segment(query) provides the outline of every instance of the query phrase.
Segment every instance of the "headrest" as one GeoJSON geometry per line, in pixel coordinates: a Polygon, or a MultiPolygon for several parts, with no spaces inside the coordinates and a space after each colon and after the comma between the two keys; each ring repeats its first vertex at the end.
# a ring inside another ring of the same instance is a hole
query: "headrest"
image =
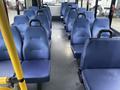
{"type": "Polygon", "coordinates": [[[18,15],[20,16],[15,16],[14,20],[14,24],[18,24],[16,25],[21,24],[25,24],[29,22],[29,18],[27,16],[23,15],[18,15]]]}
{"type": "Polygon", "coordinates": [[[78,13],[85,13],[86,9],[87,8],[78,8],[78,13]]]}
{"type": "Polygon", "coordinates": [[[35,14],[34,10],[30,9],[26,9],[25,11],[24,9],[24,15],[29,16],[27,17],[32,18],[35,14]]]}

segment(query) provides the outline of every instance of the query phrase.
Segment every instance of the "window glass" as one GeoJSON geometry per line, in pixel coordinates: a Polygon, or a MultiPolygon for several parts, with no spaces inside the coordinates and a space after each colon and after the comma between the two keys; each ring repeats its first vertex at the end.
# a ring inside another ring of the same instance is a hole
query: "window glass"
{"type": "Polygon", "coordinates": [[[87,7],[87,0],[78,0],[78,1],[79,6],[80,8],[82,3],[82,7],[85,8],[87,7]]]}
{"type": "Polygon", "coordinates": [[[57,5],[62,3],[63,2],[75,2],[75,0],[43,0],[43,3],[47,3],[49,5],[57,5]]]}
{"type": "MultiPolygon", "coordinates": [[[[6,5],[8,10],[9,20],[12,25],[14,18],[17,14],[16,7],[16,0],[6,0],[6,5]]],[[[21,12],[22,14],[24,9],[25,4],[24,6],[24,0],[19,0],[19,8],[21,12]]]]}
{"type": "Polygon", "coordinates": [[[94,5],[95,7],[95,2],[96,0],[82,0],[84,1],[80,0],[79,1],[79,3],[78,1],[80,8],[81,6],[81,2],[83,4],[83,8],[87,8],[87,1],[89,2],[89,10],[95,11],[93,9],[94,5]]]}
{"type": "Polygon", "coordinates": [[[120,0],[116,0],[115,11],[112,21],[112,26],[110,26],[114,29],[119,31],[120,33],[120,0]]]}
{"type": "Polygon", "coordinates": [[[81,0],[78,0],[78,4],[80,8],[81,6],[81,0]]]}
{"type": "Polygon", "coordinates": [[[83,8],[87,8],[87,0],[83,0],[83,8]]]}
{"type": "Polygon", "coordinates": [[[95,6],[96,0],[89,0],[89,10],[95,12],[95,6]]]}
{"type": "Polygon", "coordinates": [[[110,11],[111,3],[112,0],[99,0],[98,2],[97,15],[97,16],[101,17],[104,16],[108,16],[110,11]]]}

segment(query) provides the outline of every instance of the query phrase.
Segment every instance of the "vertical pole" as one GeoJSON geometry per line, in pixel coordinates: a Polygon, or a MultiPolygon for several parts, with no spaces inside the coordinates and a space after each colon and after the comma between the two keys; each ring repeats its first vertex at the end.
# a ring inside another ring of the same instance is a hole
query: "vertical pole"
{"type": "Polygon", "coordinates": [[[81,0],[81,9],[83,6],[83,0],[81,0]]]}
{"type": "Polygon", "coordinates": [[[78,0],[75,0],[75,3],[78,4],[78,0]]]}
{"type": "Polygon", "coordinates": [[[87,0],[87,12],[89,9],[89,0],[87,0]]]}
{"type": "Polygon", "coordinates": [[[112,0],[111,3],[110,11],[109,15],[110,25],[110,27],[112,23],[112,19],[115,11],[115,6],[116,0],[112,0]]]}
{"type": "Polygon", "coordinates": [[[97,17],[97,13],[98,5],[98,0],[96,0],[95,9],[95,19],[97,17]]]}
{"type": "Polygon", "coordinates": [[[19,3],[19,0],[16,0],[16,6],[17,14],[20,15],[19,3]]]}
{"type": "Polygon", "coordinates": [[[26,0],[24,0],[25,8],[26,10],[27,7],[26,0]]]}
{"type": "Polygon", "coordinates": [[[32,0],[32,6],[37,6],[38,4],[37,5],[37,0],[32,0]]]}
{"type": "Polygon", "coordinates": [[[40,6],[41,8],[41,0],[39,0],[40,6]]]}
{"type": "Polygon", "coordinates": [[[40,1],[41,2],[40,0],[37,0],[37,3],[40,10],[41,5],[40,1]]]}
{"type": "Polygon", "coordinates": [[[25,81],[23,76],[23,72],[21,66],[21,65],[18,54],[17,53],[16,49],[12,35],[10,28],[10,27],[7,17],[5,10],[4,3],[3,5],[3,0],[0,0],[0,13],[1,11],[0,18],[0,27],[1,33],[3,37],[6,47],[8,51],[8,53],[10,57],[10,59],[12,63],[16,76],[18,80],[22,82],[19,82],[20,90],[27,90],[26,82],[25,81]]]}
{"type": "Polygon", "coordinates": [[[43,0],[41,0],[41,6],[43,6],[43,0]]]}

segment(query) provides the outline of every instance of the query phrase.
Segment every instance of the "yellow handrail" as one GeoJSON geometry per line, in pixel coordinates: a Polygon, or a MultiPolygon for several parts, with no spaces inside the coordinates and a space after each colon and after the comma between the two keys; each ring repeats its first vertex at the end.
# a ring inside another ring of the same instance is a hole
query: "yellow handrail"
{"type": "Polygon", "coordinates": [[[0,84],[8,84],[8,80],[10,80],[6,77],[0,77],[0,84]]]}
{"type": "MultiPolygon", "coordinates": [[[[20,80],[24,78],[23,76],[23,72],[21,66],[19,58],[16,50],[14,42],[10,28],[10,27],[7,17],[4,6],[3,1],[4,0],[0,0],[0,27],[3,38],[9,54],[13,67],[16,74],[17,79],[20,80]]],[[[23,82],[19,82],[20,89],[23,90],[27,90],[27,88],[25,80],[23,82]]]]}
{"type": "Polygon", "coordinates": [[[12,90],[12,88],[0,87],[0,90],[12,90]]]}

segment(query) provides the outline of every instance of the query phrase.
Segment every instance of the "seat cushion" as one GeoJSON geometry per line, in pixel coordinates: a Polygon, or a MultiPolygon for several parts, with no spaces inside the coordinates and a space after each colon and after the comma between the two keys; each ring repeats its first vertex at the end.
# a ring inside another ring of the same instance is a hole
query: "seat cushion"
{"type": "Polygon", "coordinates": [[[32,61],[23,61],[22,66],[24,74],[25,79],[27,83],[41,83],[49,81],[50,75],[50,61],[48,60],[34,60],[32,61]]]}
{"type": "Polygon", "coordinates": [[[80,58],[83,51],[83,49],[84,45],[71,45],[72,51],[74,55],[74,57],[78,59],[79,58],[80,58]]]}
{"type": "Polygon", "coordinates": [[[83,80],[86,90],[120,90],[120,69],[86,69],[88,70],[83,70],[82,74],[83,80]]]}
{"type": "Polygon", "coordinates": [[[0,77],[12,77],[14,75],[14,71],[11,63],[9,59],[8,61],[0,61],[0,77]]]}

